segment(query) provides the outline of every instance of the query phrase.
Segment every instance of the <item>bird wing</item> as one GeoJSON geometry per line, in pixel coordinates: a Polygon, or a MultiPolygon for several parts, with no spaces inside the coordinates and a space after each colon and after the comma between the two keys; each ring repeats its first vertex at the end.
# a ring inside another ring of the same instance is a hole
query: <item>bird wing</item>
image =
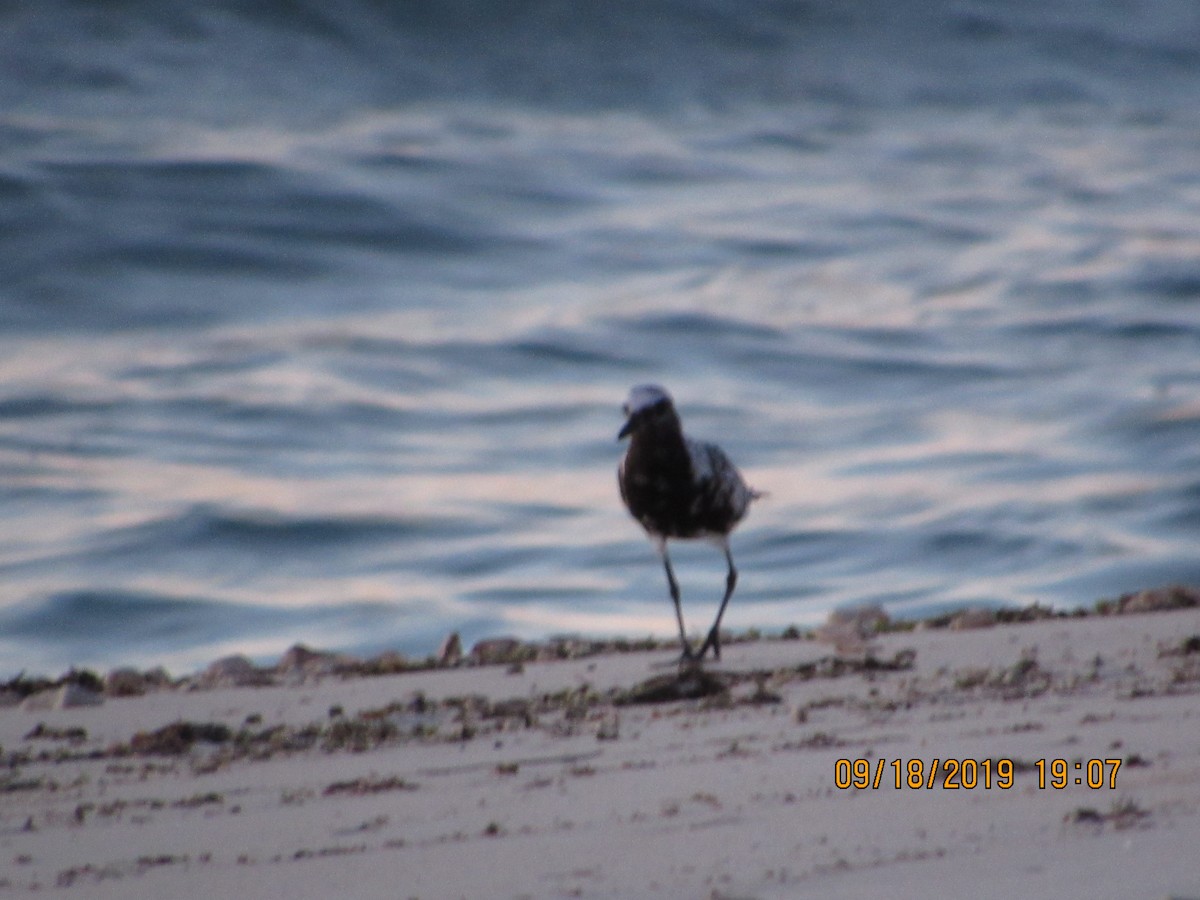
{"type": "Polygon", "coordinates": [[[739,472],[727,455],[715,444],[693,441],[689,439],[687,445],[695,488],[693,511],[700,519],[727,518],[731,524],[741,519],[755,494],[746,484],[739,472]]]}

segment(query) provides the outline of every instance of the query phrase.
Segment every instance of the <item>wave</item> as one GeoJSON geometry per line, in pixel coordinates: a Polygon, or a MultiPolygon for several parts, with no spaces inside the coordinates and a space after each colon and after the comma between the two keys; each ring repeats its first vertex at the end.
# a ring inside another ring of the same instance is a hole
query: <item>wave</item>
{"type": "Polygon", "coordinates": [[[1129,87],[1156,99],[1183,79],[1193,84],[1200,57],[1197,16],[1189,0],[1155,3],[1132,21],[1123,9],[1074,0],[1042,6],[1013,2],[971,6],[948,0],[899,5],[881,0],[848,4],[770,0],[626,0],[581,6],[568,0],[452,0],[444,3],[324,2],[228,0],[212,4],[129,2],[103,12],[63,1],[34,4],[9,22],[0,41],[1,97],[19,99],[14,84],[33,89],[41,98],[19,98],[31,108],[54,89],[103,97],[121,94],[153,103],[173,94],[193,116],[236,117],[264,96],[276,96],[291,116],[334,115],[350,95],[369,105],[474,99],[554,106],[661,109],[753,103],[833,102],[845,103],[1051,103],[1132,99],[1129,87]]]}
{"type": "Polygon", "coordinates": [[[172,636],[187,635],[186,643],[213,641],[243,629],[251,633],[272,627],[288,610],[246,606],[209,599],[117,590],[89,589],[63,592],[3,610],[1,630],[8,636],[42,640],[49,636],[68,641],[90,640],[106,644],[116,641],[126,645],[149,641],[162,645],[171,643],[172,636]]]}
{"type": "Polygon", "coordinates": [[[416,539],[433,541],[480,532],[480,527],[458,519],[425,517],[319,516],[309,517],[267,513],[237,512],[202,503],[174,516],[108,532],[98,542],[105,554],[158,554],[176,549],[190,553],[232,552],[253,556],[266,553],[276,560],[282,552],[303,559],[324,549],[330,550],[352,546],[362,549],[416,539]]]}
{"type": "MultiPolygon", "coordinates": [[[[276,647],[276,654],[292,642],[317,641],[324,647],[376,648],[381,644],[379,634],[394,634],[399,613],[392,604],[334,601],[324,605],[295,607],[235,603],[212,598],[101,588],[62,591],[0,610],[0,644],[21,643],[27,648],[38,648],[40,669],[51,672],[54,666],[91,664],[94,659],[106,665],[121,659],[125,664],[158,663],[170,658],[206,661],[234,642],[246,645],[264,641],[276,647]]],[[[436,639],[436,629],[418,626],[411,631],[415,641],[405,649],[428,649],[436,639]]]]}

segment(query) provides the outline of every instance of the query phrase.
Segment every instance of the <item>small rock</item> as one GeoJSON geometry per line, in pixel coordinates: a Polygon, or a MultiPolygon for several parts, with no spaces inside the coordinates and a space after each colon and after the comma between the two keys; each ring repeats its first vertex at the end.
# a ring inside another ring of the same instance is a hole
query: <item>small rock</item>
{"type": "Polygon", "coordinates": [[[131,751],[138,755],[159,755],[168,756],[185,754],[199,741],[215,744],[221,744],[230,740],[233,736],[231,729],[222,723],[201,723],[186,721],[176,721],[151,732],[138,732],[131,738],[129,746],[131,751]]]}
{"type": "Polygon", "coordinates": [[[26,698],[20,706],[24,711],[42,711],[97,706],[102,705],[104,701],[100,693],[72,682],[67,682],[55,688],[39,692],[26,698]]]}
{"type": "Polygon", "coordinates": [[[153,691],[164,690],[172,687],[173,682],[171,677],[167,670],[162,666],[158,666],[154,668],[146,671],[143,674],[147,691],[153,691]]]}
{"type": "Polygon", "coordinates": [[[458,665],[462,660],[463,654],[461,640],[458,632],[452,632],[442,641],[435,658],[438,666],[451,667],[458,665]]]}
{"type": "Polygon", "coordinates": [[[604,648],[601,642],[585,639],[577,635],[552,635],[537,648],[536,659],[541,662],[580,658],[600,652],[604,648]]]}
{"type": "Polygon", "coordinates": [[[826,624],[816,630],[817,639],[834,645],[838,653],[848,655],[866,652],[869,648],[869,641],[889,625],[890,619],[885,610],[878,604],[867,605],[831,610],[826,624]]]}
{"type": "Polygon", "coordinates": [[[372,658],[356,665],[353,669],[363,674],[383,675],[400,673],[410,670],[412,666],[404,655],[394,650],[387,650],[372,658]]]}
{"type": "Polygon", "coordinates": [[[302,644],[296,644],[284,653],[275,667],[276,672],[293,680],[304,680],[335,674],[344,667],[353,665],[352,660],[338,654],[314,650],[302,644]]]}
{"type": "Polygon", "coordinates": [[[76,683],[65,683],[57,693],[54,708],[59,709],[99,706],[105,702],[102,694],[76,683]]]}
{"type": "Polygon", "coordinates": [[[197,686],[208,688],[252,686],[263,686],[271,683],[271,676],[268,671],[258,668],[244,655],[232,655],[213,662],[196,680],[197,686]]]}
{"type": "Polygon", "coordinates": [[[506,637],[483,639],[473,646],[470,655],[473,662],[481,665],[513,662],[515,656],[521,645],[520,641],[514,638],[506,637]]]}
{"type": "Polygon", "coordinates": [[[297,643],[287,650],[281,657],[275,667],[278,672],[284,673],[302,671],[315,662],[322,660],[328,655],[318,651],[313,650],[305,645],[297,643]]]}
{"type": "Polygon", "coordinates": [[[115,697],[141,696],[145,694],[147,689],[147,681],[146,677],[133,668],[119,668],[109,671],[104,680],[104,692],[106,696],[115,697]]]}
{"type": "Polygon", "coordinates": [[[835,610],[829,615],[830,624],[839,623],[852,625],[863,636],[873,636],[886,628],[890,622],[890,617],[880,604],[869,604],[835,610]]]}
{"type": "Polygon", "coordinates": [[[1150,589],[1124,595],[1118,599],[1118,612],[1123,614],[1138,613],[1195,607],[1200,605],[1200,591],[1184,586],[1176,585],[1163,588],[1150,589]]]}
{"type": "Polygon", "coordinates": [[[993,610],[982,607],[975,607],[962,610],[953,616],[948,625],[949,629],[955,631],[989,627],[995,625],[996,617],[993,610]]]}
{"type": "Polygon", "coordinates": [[[601,718],[596,734],[597,741],[614,741],[619,739],[620,735],[620,718],[619,714],[614,708],[604,713],[601,718]]]}

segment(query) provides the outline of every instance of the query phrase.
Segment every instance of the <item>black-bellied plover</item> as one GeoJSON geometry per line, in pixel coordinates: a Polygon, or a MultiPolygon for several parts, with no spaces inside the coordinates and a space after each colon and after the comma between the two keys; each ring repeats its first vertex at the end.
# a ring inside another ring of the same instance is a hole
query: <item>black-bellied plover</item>
{"type": "Polygon", "coordinates": [[[709,648],[720,659],[719,632],[721,621],[738,579],[729,544],[730,533],[746,513],[750,502],[761,495],[747,486],[728,456],[717,445],[695,441],[683,434],[681,423],[669,393],[657,385],[634,386],[624,407],[627,420],[617,439],[631,438],[617,473],[621,497],[631,514],[642,525],[661,556],[677,617],[684,660],[702,659],[709,648]],[[714,622],[698,652],[694,652],[686,636],[679,589],[667,551],[668,539],[708,539],[723,550],[728,567],[725,591],[714,622]]]}

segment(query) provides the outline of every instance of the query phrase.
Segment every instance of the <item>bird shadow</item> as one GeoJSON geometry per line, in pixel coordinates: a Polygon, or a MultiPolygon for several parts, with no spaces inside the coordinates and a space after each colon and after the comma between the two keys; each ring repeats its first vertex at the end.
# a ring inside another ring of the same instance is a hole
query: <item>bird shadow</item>
{"type": "Polygon", "coordinates": [[[617,700],[618,705],[635,705],[667,703],[685,700],[701,700],[728,694],[732,681],[718,673],[703,669],[698,665],[680,665],[677,671],[651,677],[629,688],[617,700]]]}

